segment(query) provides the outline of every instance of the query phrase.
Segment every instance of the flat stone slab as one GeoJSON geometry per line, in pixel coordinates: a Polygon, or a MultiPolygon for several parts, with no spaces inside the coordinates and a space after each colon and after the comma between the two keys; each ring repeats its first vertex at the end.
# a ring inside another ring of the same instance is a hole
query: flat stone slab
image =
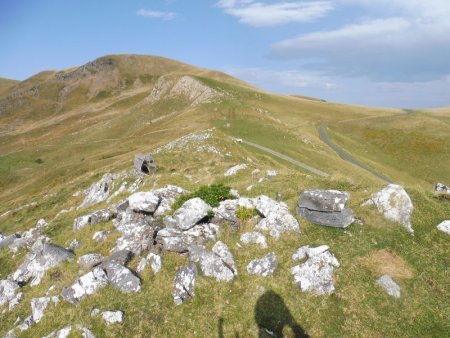
{"type": "Polygon", "coordinates": [[[352,209],[345,209],[340,212],[324,212],[306,209],[307,208],[297,208],[297,213],[312,223],[330,227],[345,228],[354,222],[355,218],[352,209]]]}
{"type": "Polygon", "coordinates": [[[305,208],[313,211],[332,212],[342,212],[344,209],[349,197],[349,193],[335,190],[305,190],[300,196],[298,204],[298,208],[305,208]]]}

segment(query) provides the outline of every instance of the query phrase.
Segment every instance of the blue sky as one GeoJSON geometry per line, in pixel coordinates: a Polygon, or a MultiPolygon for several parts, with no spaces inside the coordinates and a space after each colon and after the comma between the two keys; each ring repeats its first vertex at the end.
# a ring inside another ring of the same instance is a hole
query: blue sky
{"type": "Polygon", "coordinates": [[[105,54],[132,53],[165,56],[196,65],[224,71],[265,89],[285,94],[296,93],[318,97],[331,101],[357,104],[413,108],[450,106],[450,0],[285,0],[90,0],[65,1],[57,0],[0,0],[0,76],[17,79],[24,79],[40,71],[48,69],[60,69],[83,64],[105,54]]]}

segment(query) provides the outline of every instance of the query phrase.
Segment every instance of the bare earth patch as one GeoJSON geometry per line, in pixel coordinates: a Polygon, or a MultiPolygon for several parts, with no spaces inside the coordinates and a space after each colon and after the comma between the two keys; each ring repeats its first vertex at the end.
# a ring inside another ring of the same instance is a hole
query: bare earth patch
{"type": "Polygon", "coordinates": [[[410,279],[414,276],[414,272],[408,265],[405,260],[389,249],[382,249],[384,250],[375,251],[368,255],[363,257],[359,258],[359,262],[365,267],[374,273],[378,275],[389,275],[393,277],[401,278],[410,279]]]}

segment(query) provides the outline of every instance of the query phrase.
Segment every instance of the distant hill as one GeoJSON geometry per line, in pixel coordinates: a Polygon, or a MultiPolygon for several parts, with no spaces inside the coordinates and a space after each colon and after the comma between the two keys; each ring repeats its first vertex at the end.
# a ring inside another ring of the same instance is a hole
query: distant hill
{"type": "Polygon", "coordinates": [[[9,79],[4,78],[0,78],[0,96],[4,95],[7,91],[13,87],[18,83],[20,82],[20,81],[9,79]]]}
{"type": "Polygon", "coordinates": [[[309,96],[302,95],[298,94],[291,94],[290,96],[297,98],[308,100],[317,101],[326,102],[326,100],[321,99],[309,96]]]}

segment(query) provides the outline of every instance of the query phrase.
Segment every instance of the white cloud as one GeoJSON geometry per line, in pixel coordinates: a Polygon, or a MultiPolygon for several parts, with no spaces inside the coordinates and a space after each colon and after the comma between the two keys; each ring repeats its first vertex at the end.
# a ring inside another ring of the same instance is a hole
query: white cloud
{"type": "Polygon", "coordinates": [[[279,2],[267,4],[253,0],[221,0],[216,5],[224,10],[228,14],[237,17],[241,23],[256,27],[270,26],[274,26],[296,22],[308,22],[316,20],[328,14],[334,7],[330,1],[311,1],[279,2]]]}
{"type": "Polygon", "coordinates": [[[322,61],[311,68],[318,67],[333,74],[360,76],[368,76],[376,80],[401,81],[407,80],[420,81],[435,79],[441,76],[444,71],[450,69],[450,17],[450,1],[430,0],[426,2],[398,0],[389,1],[385,0],[370,2],[366,0],[335,0],[336,3],[358,5],[368,9],[377,6],[377,11],[368,11],[368,14],[376,14],[381,17],[374,19],[367,19],[342,26],[336,29],[311,32],[292,38],[280,41],[272,45],[271,50],[273,55],[282,58],[291,58],[296,59],[315,58],[322,61]],[[389,14],[383,17],[383,11],[389,14]]]}
{"type": "Polygon", "coordinates": [[[175,19],[176,15],[176,13],[172,12],[165,12],[149,10],[141,9],[135,13],[139,16],[150,18],[155,18],[165,20],[167,21],[175,19]]]}

